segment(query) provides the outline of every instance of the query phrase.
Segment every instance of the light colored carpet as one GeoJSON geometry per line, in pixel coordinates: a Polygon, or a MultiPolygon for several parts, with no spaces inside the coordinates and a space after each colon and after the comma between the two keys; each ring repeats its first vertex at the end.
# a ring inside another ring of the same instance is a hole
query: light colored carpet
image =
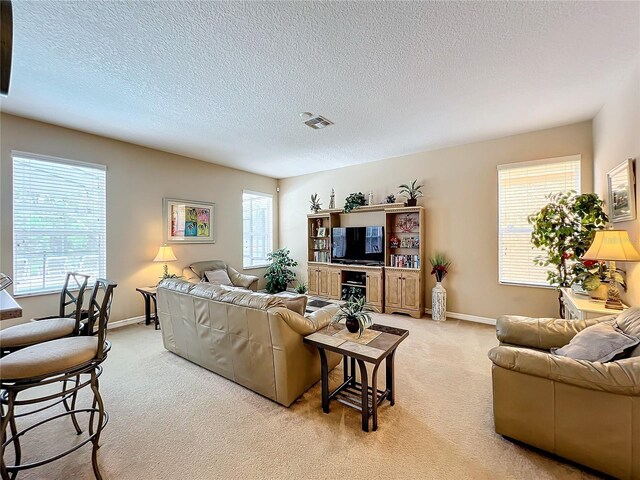
{"type": "MultiPolygon", "coordinates": [[[[485,353],[496,343],[493,327],[454,320],[439,324],[427,319],[417,320],[401,316],[377,315],[376,322],[410,329],[410,337],[399,347],[396,357],[397,400],[394,408],[385,403],[380,410],[378,432],[362,433],[358,412],[333,402],[330,415],[321,413],[319,383],[290,408],[285,408],[177,356],[163,349],[160,332],[140,324],[110,331],[113,347],[100,385],[111,419],[103,435],[98,457],[104,479],[109,479],[336,479],[404,479],[593,478],[581,470],[505,440],[493,431],[492,418],[490,364],[485,353]]],[[[26,461],[58,451],[77,439],[67,418],[41,428],[39,436],[28,434],[22,443],[26,461]]],[[[49,465],[20,474],[18,479],[93,479],[88,445],[69,456],[49,465]]],[[[341,368],[332,371],[333,383],[339,383],[341,368]]]]}

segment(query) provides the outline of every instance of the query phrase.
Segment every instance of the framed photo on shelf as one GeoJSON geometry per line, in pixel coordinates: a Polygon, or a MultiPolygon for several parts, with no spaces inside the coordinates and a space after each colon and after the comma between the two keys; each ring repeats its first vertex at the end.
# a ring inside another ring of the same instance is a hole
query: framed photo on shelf
{"type": "Polygon", "coordinates": [[[608,197],[610,216],[610,222],[620,222],[634,220],[636,216],[635,181],[634,166],[634,159],[628,159],[611,170],[607,174],[608,197]]]}
{"type": "Polygon", "coordinates": [[[163,221],[164,239],[165,243],[215,243],[215,204],[213,203],[167,198],[163,198],[163,221]]]}
{"type": "Polygon", "coordinates": [[[325,227],[319,227],[318,229],[317,236],[320,237],[326,237],[327,235],[327,228],[325,227]]]}

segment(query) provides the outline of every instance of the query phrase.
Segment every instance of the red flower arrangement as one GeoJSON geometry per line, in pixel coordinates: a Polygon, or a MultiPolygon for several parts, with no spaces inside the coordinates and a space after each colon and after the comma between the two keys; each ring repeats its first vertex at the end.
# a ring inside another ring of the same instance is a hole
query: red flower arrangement
{"type": "Polygon", "coordinates": [[[432,266],[431,274],[436,276],[437,282],[441,282],[445,277],[448,273],[451,263],[444,254],[440,253],[436,253],[435,256],[429,259],[432,266]]]}

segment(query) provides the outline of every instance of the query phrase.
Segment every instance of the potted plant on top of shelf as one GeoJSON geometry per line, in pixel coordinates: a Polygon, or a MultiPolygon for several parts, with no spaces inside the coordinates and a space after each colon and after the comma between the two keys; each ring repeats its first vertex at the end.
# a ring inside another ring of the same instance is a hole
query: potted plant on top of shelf
{"type": "Polygon", "coordinates": [[[349,332],[354,333],[358,332],[358,338],[360,338],[366,329],[373,325],[371,314],[377,310],[366,303],[366,298],[363,296],[358,299],[351,297],[344,303],[340,307],[340,309],[330,321],[332,325],[337,323],[344,318],[346,327],[349,332]]]}
{"type": "Polygon", "coordinates": [[[310,209],[315,215],[321,209],[321,205],[322,205],[320,201],[317,193],[315,193],[311,195],[310,200],[310,209]]]}
{"type": "Polygon", "coordinates": [[[406,206],[417,206],[417,198],[422,197],[424,193],[420,190],[424,185],[417,185],[417,178],[410,184],[403,184],[399,186],[400,190],[397,194],[407,197],[406,206]]]}

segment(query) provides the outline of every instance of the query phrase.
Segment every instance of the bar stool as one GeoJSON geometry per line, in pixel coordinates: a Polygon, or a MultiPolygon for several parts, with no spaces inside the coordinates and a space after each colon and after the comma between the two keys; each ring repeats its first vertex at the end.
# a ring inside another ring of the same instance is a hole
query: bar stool
{"type": "Polygon", "coordinates": [[[97,279],[90,298],[88,313],[89,325],[98,325],[97,336],[83,335],[52,340],[17,350],[0,359],[0,403],[1,407],[0,438],[1,459],[0,470],[3,480],[15,479],[19,471],[37,467],[54,461],[80,448],[88,443],[92,442],[92,465],[96,479],[101,480],[97,457],[101,432],[107,423],[109,417],[99,392],[99,378],[103,370],[101,365],[112,345],[106,339],[108,322],[113,296],[113,291],[117,284],[106,279],[97,279]],[[89,413],[88,432],[87,438],[65,451],[43,460],[20,465],[21,455],[20,437],[32,430],[53,420],[68,415],[83,413],[89,413]],[[72,409],[49,417],[19,431],[15,418],[40,412],[62,402],[58,400],[45,406],[17,415],[14,408],[64,398],[69,394],[73,395],[72,409]],[[25,399],[17,399],[20,393],[34,388],[74,380],[76,384],[68,390],[64,388],[59,392],[33,397],[33,392],[25,399]],[[93,400],[90,408],[75,408],[76,392],[89,385],[93,394],[93,400]],[[6,465],[5,450],[11,443],[14,448],[15,465],[6,465]]]}
{"type": "Polygon", "coordinates": [[[59,315],[33,319],[34,321],[0,330],[0,357],[25,347],[47,341],[80,334],[81,322],[88,315],[82,309],[84,294],[90,276],[78,273],[68,272],[65,281],[60,297],[59,315]]]}

